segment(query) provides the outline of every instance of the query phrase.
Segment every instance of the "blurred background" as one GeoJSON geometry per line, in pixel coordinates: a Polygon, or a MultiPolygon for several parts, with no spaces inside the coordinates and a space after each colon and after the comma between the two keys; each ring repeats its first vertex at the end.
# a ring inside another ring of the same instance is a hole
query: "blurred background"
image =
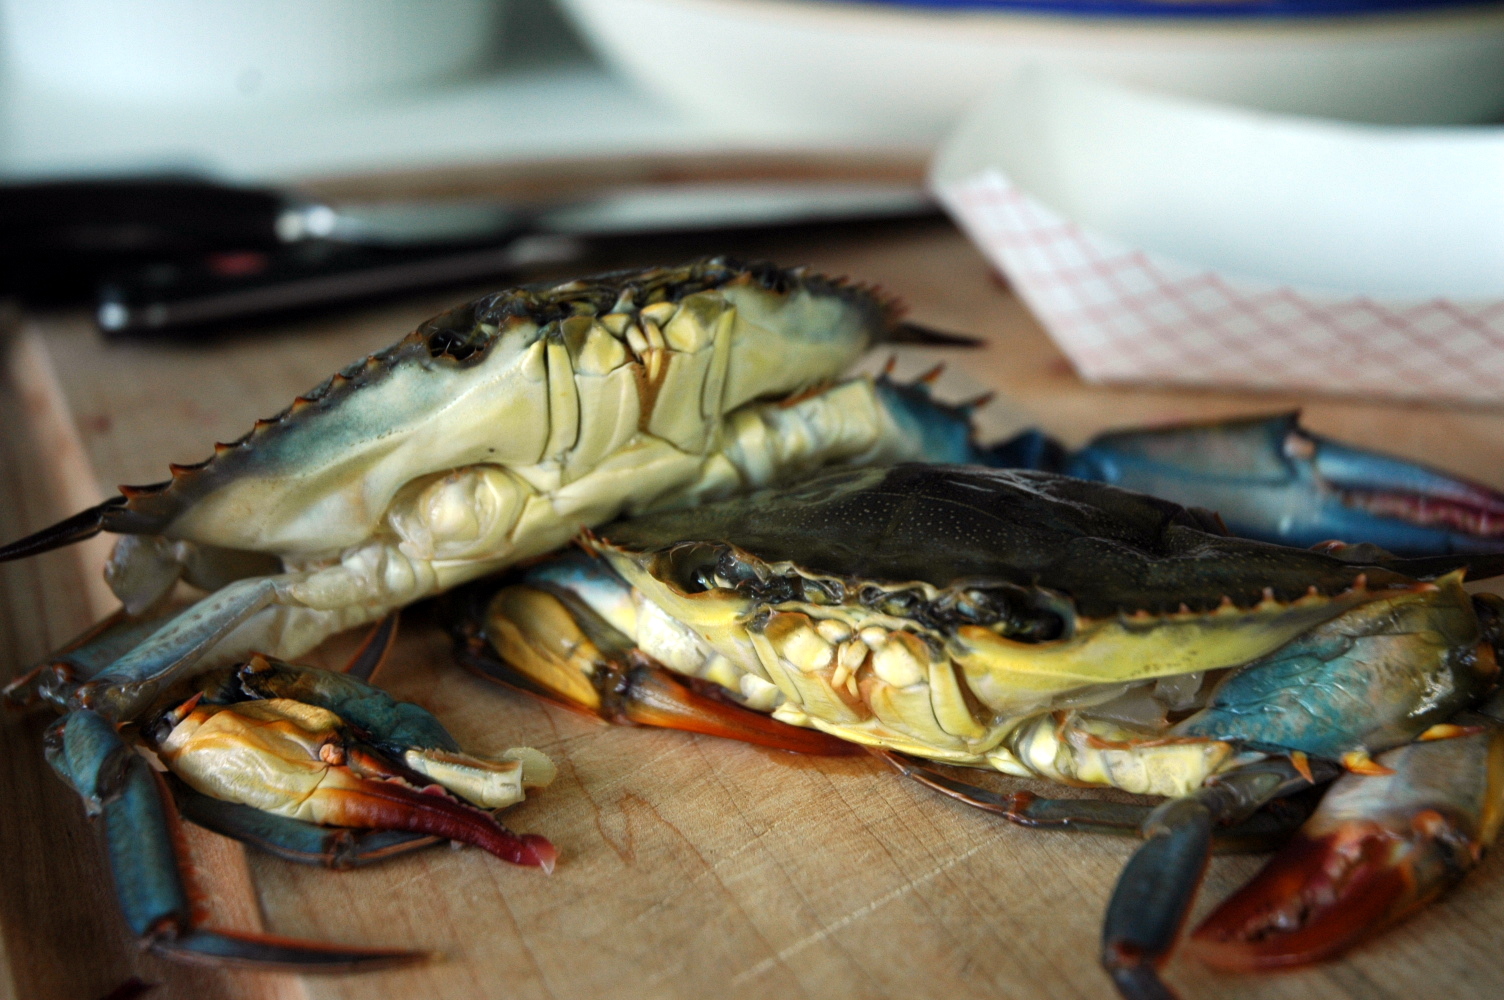
{"type": "MultiPolygon", "coordinates": [[[[0,287],[34,301],[92,301],[105,333],[196,326],[446,282],[455,285],[600,257],[600,243],[649,235],[701,234],[661,252],[677,257],[728,232],[906,221],[938,212],[923,186],[933,156],[967,132],[973,159],[949,157],[952,189],[985,172],[1027,181],[1019,190],[1071,223],[1183,266],[1333,293],[1502,296],[1504,201],[1488,193],[1504,156],[1494,124],[1504,116],[1504,4],[1455,0],[221,0],[0,0],[0,219],[0,287]],[[1116,111],[1112,93],[1044,100],[1028,79],[1043,72],[1171,102],[1160,112],[1116,111]],[[1414,248],[1412,216],[1427,220],[1425,245],[1453,248],[1424,272],[1452,274],[1457,256],[1476,261],[1466,282],[1397,279],[1414,248]],[[1362,274],[1318,265],[1359,252],[1374,265],[1362,274]],[[336,287],[288,289],[288,281],[334,277],[336,287]],[[1008,149],[982,154],[976,135],[994,136],[1008,149]],[[1397,220],[1376,238],[1371,220],[1388,212],[1397,220]],[[221,299],[244,291],[251,297],[232,309],[221,299]],[[166,177],[198,188],[150,187],[166,177]]],[[[957,197],[930,186],[1058,338],[1060,325],[957,197]]]]}
{"type": "Polygon", "coordinates": [[[630,52],[645,41],[635,35],[616,42],[611,4],[580,4],[570,11],[551,0],[4,0],[0,170],[12,178],[111,172],[204,171],[226,179],[265,181],[534,160],[769,149],[898,149],[920,155],[933,135],[907,137],[839,125],[833,132],[807,126],[818,93],[804,93],[796,107],[778,109],[779,95],[739,98],[721,113],[703,107],[692,63],[706,55],[765,61],[771,54],[747,52],[735,38],[657,30],[678,17],[672,2],[646,5],[659,23],[633,26],[647,35],[648,52],[630,52]],[[644,56],[680,78],[665,89],[658,78],[633,72],[644,56]]]}
{"type": "Polygon", "coordinates": [[[537,159],[742,151],[865,152],[910,159],[925,156],[967,106],[1024,64],[1064,67],[1187,94],[1363,121],[1452,123],[1495,120],[1504,109],[1504,23],[1484,4],[1423,0],[1051,0],[863,2],[771,0],[269,0],[5,0],[0,5],[4,73],[0,99],[0,172],[11,178],[109,172],[201,171],[236,180],[292,179],[537,159]]]}

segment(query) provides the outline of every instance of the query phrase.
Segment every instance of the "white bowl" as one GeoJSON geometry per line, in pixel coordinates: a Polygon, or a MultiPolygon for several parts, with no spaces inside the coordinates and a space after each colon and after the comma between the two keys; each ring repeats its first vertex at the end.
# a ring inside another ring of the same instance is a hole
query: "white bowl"
{"type": "Polygon", "coordinates": [[[1504,397],[1504,127],[1419,127],[1356,125],[1273,115],[1159,95],[1062,74],[1026,74],[979,106],[947,141],[932,164],[931,184],[952,215],[1007,277],[1084,377],[1092,380],[1206,384],[1496,403],[1504,397]]]}
{"type": "Polygon", "coordinates": [[[927,146],[938,140],[966,108],[1026,65],[1062,68],[1173,92],[1272,110],[1377,122],[1475,122],[1504,113],[1504,8],[1441,9],[1402,16],[1269,20],[1067,17],[961,9],[920,9],[881,4],[744,0],[561,0],[601,54],[639,85],[682,109],[732,130],[824,135],[832,141],[927,146]]]}
{"type": "Polygon", "coordinates": [[[242,106],[247,102],[286,102],[356,97],[450,80],[482,65],[496,50],[506,0],[177,0],[0,0],[0,37],[11,82],[20,88],[82,99],[91,104],[242,106]]]}

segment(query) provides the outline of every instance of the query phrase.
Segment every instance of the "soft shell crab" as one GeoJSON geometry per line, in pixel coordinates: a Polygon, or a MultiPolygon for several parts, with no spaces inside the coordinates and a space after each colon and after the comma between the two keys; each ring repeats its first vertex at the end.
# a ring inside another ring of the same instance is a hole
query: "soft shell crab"
{"type": "MultiPolygon", "coordinates": [[[[882,379],[836,379],[866,347],[904,334],[891,302],[871,291],[804,272],[718,260],[500,292],[437,317],[396,345],[343,370],[201,464],[174,468],[170,482],[122,489],[121,495],[0,551],[0,559],[19,558],[105,530],[124,533],[107,573],[127,612],[47,664],[11,693],[40,695],[69,713],[52,734],[51,762],[103,819],[126,912],[135,931],[164,950],[248,961],[346,965],[391,959],[395,953],[327,952],[293,942],[239,941],[194,930],[175,868],[171,810],[132,746],[142,734],[178,774],[212,795],[178,793],[189,817],[292,857],[359,864],[467,826],[502,855],[541,864],[546,854],[495,838],[493,828],[444,807],[396,813],[274,815],[290,792],[235,791],[238,773],[262,757],[218,758],[203,736],[234,730],[233,744],[246,746],[244,720],[281,727],[287,736],[265,766],[290,774],[349,768],[356,778],[439,785],[487,810],[522,794],[518,762],[440,761],[459,751],[430,724],[404,731],[401,708],[373,691],[283,663],[331,633],[563,544],[580,528],[643,511],[685,505],[797,478],[826,465],[871,465],[906,460],[995,463],[1011,457],[974,444],[966,407],[938,406],[923,388],[882,379]],[[153,614],[179,578],[212,592],[184,613],[164,621],[153,614]]],[[[699,718],[701,727],[825,753],[844,743],[819,733],[728,712],[717,699],[645,676],[641,686],[611,702],[636,718],[699,718]]]]}
{"type": "Polygon", "coordinates": [[[890,301],[872,291],[802,271],[714,259],[679,268],[653,269],[496,293],[438,316],[392,347],[351,365],[198,465],[174,467],[170,481],[135,488],[0,551],[0,560],[28,556],[105,531],[122,533],[106,573],[124,611],[8,689],[13,698],[41,697],[67,713],[49,737],[49,761],[103,820],[123,908],[136,934],[173,955],[339,967],[392,958],[394,953],[328,952],[297,942],[251,940],[194,929],[177,867],[171,805],[134,746],[144,734],[173,774],[239,810],[188,795],[183,806],[195,819],[290,855],[347,864],[379,857],[426,835],[448,837],[465,830],[508,859],[546,866],[550,849],[504,839],[461,807],[438,807],[442,795],[377,809],[374,781],[445,790],[489,810],[520,797],[519,761],[440,760],[459,751],[434,719],[410,731],[399,706],[358,682],[291,683],[292,695],[253,679],[319,676],[285,663],[336,631],[382,618],[399,607],[565,544],[583,527],[655,507],[687,504],[793,478],[827,464],[974,459],[965,409],[935,406],[922,389],[869,378],[837,379],[873,343],[914,336],[890,301]],[[363,783],[360,811],[303,808],[310,782],[334,782],[339,774],[363,783]],[[211,592],[180,614],[158,614],[179,579],[211,592]],[[402,833],[340,839],[323,824],[402,833]],[[261,746],[256,729],[274,729],[285,737],[261,746]],[[277,774],[272,791],[244,775],[277,774]]]}
{"type": "Polygon", "coordinates": [[[182,668],[242,660],[250,651],[293,658],[333,633],[567,542],[582,527],[664,505],[683,504],[779,482],[832,462],[868,463],[931,457],[922,429],[898,422],[870,379],[834,381],[864,350],[901,329],[893,306],[870,291],[803,272],[714,260],[675,269],[654,269],[497,293],[438,316],[392,347],[352,364],[196,466],[174,466],[171,480],[135,488],[0,551],[0,559],[20,558],[105,531],[123,534],[105,574],[131,616],[150,610],[180,578],[213,594],[141,642],[73,697],[118,721],[134,713],[182,668]]]}
{"type": "MultiPolygon", "coordinates": [[[[1213,516],[1138,494],[1046,473],[900,464],[888,469],[832,470],[792,487],[613,524],[586,538],[585,552],[563,555],[467,593],[457,627],[462,658],[476,670],[606,717],[742,735],[734,725],[706,727],[704,712],[666,712],[661,692],[673,673],[698,692],[875,749],[904,771],[952,796],[1025,823],[1136,831],[1148,838],[1125,869],[1105,920],[1102,961],[1125,997],[1169,996],[1156,971],[1173,946],[1218,828],[1248,837],[1273,823],[1263,806],[1346,772],[1395,787],[1339,791],[1281,874],[1226,906],[1199,935],[1205,952],[1226,966],[1266,966],[1331,952],[1374,925],[1417,906],[1477,861],[1504,816],[1504,729],[1489,716],[1458,716],[1495,687],[1504,626],[1504,600],[1463,590],[1463,557],[1400,559],[1370,546],[1296,550],[1226,536],[1213,516]],[[998,797],[897,755],[1168,797],[1157,809],[998,797]],[[1356,898],[1364,920],[1344,913],[1356,898]]],[[[1504,557],[1474,557],[1475,575],[1504,573],[1504,557]]]]}
{"type": "MultiPolygon", "coordinates": [[[[359,678],[378,664],[395,632],[393,618],[376,631],[345,674],[253,656],[245,663],[208,670],[169,687],[128,727],[119,728],[94,711],[67,712],[46,734],[47,759],[100,824],[122,914],[135,935],[160,955],[178,960],[320,972],[379,967],[422,959],[423,954],[399,949],[329,946],[276,936],[200,926],[178,827],[179,816],[290,859],[340,868],[366,864],[446,839],[472,844],[510,863],[551,869],[557,852],[543,836],[513,834],[492,813],[522,800],[527,789],[550,783],[553,764],[539,752],[521,747],[492,758],[465,754],[437,719],[417,705],[398,702],[359,678]]],[[[107,645],[94,641],[57,655],[57,663],[83,672],[107,645]]]]}

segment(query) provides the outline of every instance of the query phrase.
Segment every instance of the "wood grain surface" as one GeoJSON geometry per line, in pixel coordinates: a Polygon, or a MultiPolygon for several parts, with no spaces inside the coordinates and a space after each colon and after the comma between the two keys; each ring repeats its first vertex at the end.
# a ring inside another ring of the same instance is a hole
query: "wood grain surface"
{"type": "MultiPolygon", "coordinates": [[[[1100,917],[1117,873],[1134,846],[1130,841],[1018,830],[901,781],[869,759],[811,760],[706,737],[608,726],[495,688],[456,669],[428,611],[406,616],[397,654],[378,679],[392,692],[434,710],[466,746],[484,752],[531,744],[561,764],[557,783],[507,815],[513,828],[547,834],[562,852],[554,875],[510,867],[476,850],[441,848],[344,874],[297,866],[199,834],[199,868],[220,922],[321,939],[430,949],[435,960],[415,968],[350,977],[273,976],[185,969],[139,954],[114,909],[99,845],[76,800],[46,768],[38,746],[46,718],[9,712],[0,726],[0,961],[0,997],[99,999],[132,975],[162,986],[152,997],[372,998],[595,997],[1110,998],[1096,963],[1100,917]]],[[[0,404],[0,537],[9,539],[107,495],[109,485],[162,479],[167,461],[195,462],[349,360],[394,340],[460,293],[285,326],[268,335],[194,347],[102,344],[81,316],[33,317],[9,336],[0,404]]],[[[983,415],[985,434],[997,437],[1032,423],[1075,443],[1109,426],[1303,406],[1312,429],[1433,462],[1504,487],[1504,416],[1495,411],[1084,385],[1016,300],[955,231],[937,224],[879,237],[750,243],[737,248],[877,282],[905,299],[917,321],[985,336],[978,352],[898,349],[901,375],[950,359],[939,393],[956,399],[994,388],[1000,397],[983,415]]],[[[1260,978],[1219,976],[1187,961],[1172,962],[1167,977],[1189,998],[1493,998],[1504,994],[1504,860],[1492,858],[1448,898],[1343,960],[1312,970],[1260,978]]],[[[0,670],[12,676],[86,624],[100,609],[98,546],[0,566],[0,670]]],[[[1204,909],[1253,873],[1259,859],[1227,856],[1211,863],[1200,906],[1204,909]]],[[[310,659],[337,664],[354,640],[337,636],[310,659]]],[[[998,778],[998,786],[1045,787],[998,778]]]]}

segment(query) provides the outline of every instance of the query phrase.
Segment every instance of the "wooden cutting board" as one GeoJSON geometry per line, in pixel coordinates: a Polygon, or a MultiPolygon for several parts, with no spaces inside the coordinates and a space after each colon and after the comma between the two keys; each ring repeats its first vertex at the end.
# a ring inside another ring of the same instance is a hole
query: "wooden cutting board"
{"type": "MultiPolygon", "coordinates": [[[[499,690],[456,669],[434,624],[421,612],[406,619],[398,651],[379,679],[395,694],[433,709],[465,745],[480,751],[535,745],[560,763],[558,782],[507,816],[513,828],[547,834],[562,852],[554,875],[510,867],[474,849],[436,849],[350,873],[295,866],[201,832],[193,840],[216,921],[323,940],[418,947],[436,955],[423,967],[355,976],[305,977],[192,970],[139,954],[114,909],[98,843],[76,800],[44,766],[38,744],[46,718],[8,713],[0,729],[0,973],[0,997],[98,999],[132,976],[162,986],[152,997],[364,998],[589,997],[1111,997],[1096,961],[1100,917],[1116,875],[1134,846],[1129,841],[1015,829],[899,780],[868,759],[809,760],[707,737],[609,726],[499,690]]],[[[163,479],[167,462],[195,462],[346,362],[394,340],[457,296],[453,293],[280,328],[268,336],[197,347],[102,345],[81,315],[32,316],[9,335],[0,411],[0,537],[10,539],[108,495],[110,485],[163,479]]],[[[917,321],[987,337],[982,351],[896,350],[900,375],[950,361],[938,392],[954,399],[997,390],[982,422],[989,438],[1035,424],[1075,444],[1107,426],[1304,407],[1311,428],[1448,467],[1504,487],[1504,415],[1491,411],[1084,385],[1018,302],[956,232],[938,224],[881,237],[761,242],[739,248],[878,283],[908,302],[917,321]]],[[[1266,979],[1222,976],[1177,960],[1167,976],[1189,998],[1490,998],[1504,995],[1504,861],[1494,857],[1445,900],[1338,963],[1266,979]]],[[[0,567],[0,670],[12,676],[111,606],[97,574],[108,541],[0,567]]],[[[1203,910],[1251,875],[1257,858],[1214,859],[1201,897],[1203,910]]],[[[340,636],[311,658],[337,664],[354,640],[340,636]]]]}

